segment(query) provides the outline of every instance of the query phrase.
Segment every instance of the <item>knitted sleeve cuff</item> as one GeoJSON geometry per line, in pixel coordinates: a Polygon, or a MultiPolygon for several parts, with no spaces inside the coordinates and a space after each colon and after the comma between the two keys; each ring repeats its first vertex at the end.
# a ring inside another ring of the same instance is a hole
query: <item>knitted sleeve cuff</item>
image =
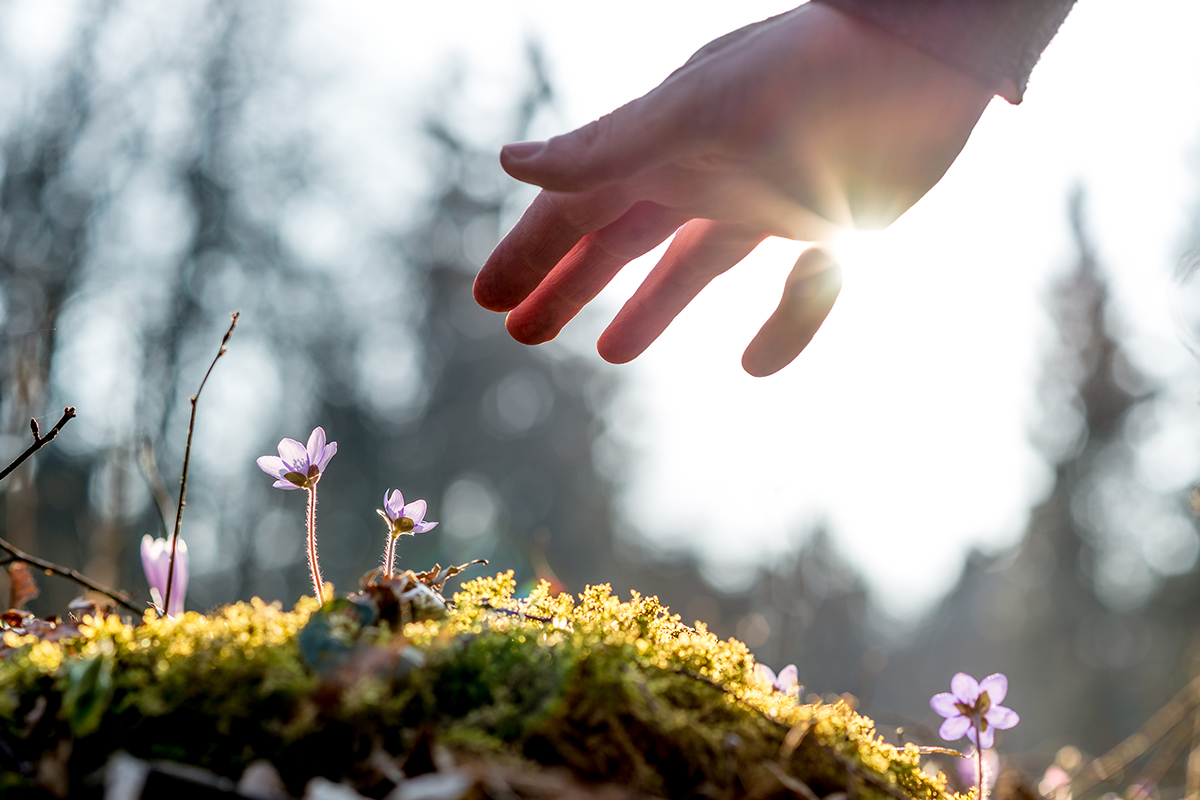
{"type": "Polygon", "coordinates": [[[1001,92],[1013,104],[1021,101],[1032,69],[1074,4],[1075,0],[813,0],[838,9],[874,25],[906,41],[918,49],[990,85],[999,85],[1010,79],[1016,90],[1001,92]]]}

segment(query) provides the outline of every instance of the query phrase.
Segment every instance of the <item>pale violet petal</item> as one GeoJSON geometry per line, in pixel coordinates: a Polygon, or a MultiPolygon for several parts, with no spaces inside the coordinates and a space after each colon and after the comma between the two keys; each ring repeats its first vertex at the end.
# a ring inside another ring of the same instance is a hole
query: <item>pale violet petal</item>
{"type": "Polygon", "coordinates": [[[393,490],[389,497],[385,494],[385,508],[390,519],[394,521],[399,519],[404,510],[404,498],[401,490],[393,490]]]}
{"type": "Polygon", "coordinates": [[[411,502],[405,506],[405,516],[412,520],[414,524],[422,522],[427,511],[427,503],[422,498],[411,502]]]}
{"type": "Polygon", "coordinates": [[[144,570],[148,583],[152,588],[164,585],[168,567],[161,558],[162,545],[163,539],[154,539],[148,534],[143,537],[141,544],[141,556],[144,570]]]}
{"type": "Polygon", "coordinates": [[[979,733],[978,742],[975,742],[981,750],[987,750],[993,747],[994,743],[994,728],[988,727],[987,729],[979,733]]]}
{"type": "Polygon", "coordinates": [[[302,488],[285,479],[280,479],[273,484],[273,488],[288,490],[294,490],[302,488]]]}
{"type": "Polygon", "coordinates": [[[1020,719],[1018,714],[1010,708],[1003,706],[993,705],[985,715],[985,718],[990,726],[998,729],[1005,730],[1009,729],[1018,724],[1020,719]]]}
{"type": "Polygon", "coordinates": [[[323,448],[314,462],[317,466],[319,471],[323,473],[331,458],[337,453],[337,442],[331,442],[323,448]]]}
{"type": "Polygon", "coordinates": [[[289,471],[282,459],[277,456],[272,456],[268,455],[258,458],[256,462],[260,469],[266,473],[278,479],[282,478],[285,473],[289,471]]]}
{"type": "Polygon", "coordinates": [[[771,685],[773,688],[776,684],[776,674],[770,667],[764,664],[757,664],[755,669],[760,678],[771,685]]]}
{"type": "Polygon", "coordinates": [[[326,436],[322,427],[318,426],[311,433],[307,444],[306,451],[308,455],[308,462],[310,465],[318,462],[325,448],[326,440],[326,436]]]}
{"type": "Polygon", "coordinates": [[[980,692],[979,685],[973,677],[965,673],[960,672],[954,675],[951,682],[951,691],[957,697],[959,701],[969,706],[973,706],[977,700],[980,692]]]}
{"type": "Polygon", "coordinates": [[[427,532],[437,526],[439,522],[433,521],[431,522],[426,522],[416,523],[414,526],[413,533],[418,534],[427,532]]]}
{"type": "Polygon", "coordinates": [[[989,696],[989,700],[992,705],[997,705],[1003,702],[1007,693],[1008,687],[1008,679],[1003,673],[995,673],[984,678],[979,684],[980,691],[986,691],[989,696]]]}
{"type": "Polygon", "coordinates": [[[786,693],[798,685],[799,681],[797,667],[793,664],[791,664],[780,671],[777,678],[776,685],[779,690],[786,693]]]}
{"type": "Polygon", "coordinates": [[[309,466],[308,453],[304,445],[295,440],[285,437],[278,445],[279,455],[288,471],[294,471],[302,474],[306,474],[309,466]]]}
{"type": "Polygon", "coordinates": [[[943,717],[948,718],[958,715],[962,712],[956,707],[957,699],[953,694],[943,692],[935,695],[931,698],[930,703],[931,708],[938,714],[943,717]]]}
{"type": "Polygon", "coordinates": [[[955,741],[962,738],[972,727],[969,719],[962,715],[947,718],[940,727],[938,732],[940,737],[947,741],[955,741]]]}

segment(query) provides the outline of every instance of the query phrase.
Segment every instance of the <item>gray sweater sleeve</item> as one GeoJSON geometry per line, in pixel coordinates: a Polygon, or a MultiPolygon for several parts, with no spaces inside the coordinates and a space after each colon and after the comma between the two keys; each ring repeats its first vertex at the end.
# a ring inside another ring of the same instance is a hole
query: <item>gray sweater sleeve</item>
{"type": "Polygon", "coordinates": [[[1033,67],[1071,9],[1076,0],[814,0],[838,9],[872,24],[906,41],[918,49],[992,85],[1010,78],[1016,87],[1016,95],[1005,98],[1019,104],[1033,67]]]}

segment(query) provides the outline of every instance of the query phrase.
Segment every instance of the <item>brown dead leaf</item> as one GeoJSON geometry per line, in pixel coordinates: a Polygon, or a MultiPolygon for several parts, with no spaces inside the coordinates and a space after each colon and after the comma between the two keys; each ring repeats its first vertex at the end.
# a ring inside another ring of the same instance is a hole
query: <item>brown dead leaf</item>
{"type": "Polygon", "coordinates": [[[15,561],[7,566],[7,572],[10,580],[9,609],[21,609],[26,603],[39,595],[39,589],[27,564],[15,561]]]}

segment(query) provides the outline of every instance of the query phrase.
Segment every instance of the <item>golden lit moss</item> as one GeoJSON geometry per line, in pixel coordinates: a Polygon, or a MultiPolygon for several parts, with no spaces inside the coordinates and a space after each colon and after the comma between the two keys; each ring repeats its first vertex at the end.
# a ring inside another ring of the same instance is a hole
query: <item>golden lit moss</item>
{"type": "MultiPolygon", "coordinates": [[[[867,798],[945,800],[945,780],[924,773],[918,748],[890,746],[877,736],[873,724],[844,703],[803,705],[762,683],[746,645],[684,624],[651,596],[621,601],[605,586],[589,587],[579,598],[553,594],[545,582],[518,600],[512,572],[465,583],[442,618],[406,624],[397,635],[352,599],[335,601],[323,609],[306,597],[290,612],[258,600],[167,620],[149,613],[136,627],[113,615],[82,619],[79,637],[55,642],[9,633],[3,639],[12,650],[0,663],[0,733],[31,763],[63,738],[73,738],[72,772],[85,775],[108,757],[119,730],[123,744],[137,755],[195,762],[232,776],[254,758],[271,758],[291,782],[321,774],[338,779],[379,746],[404,758],[418,730],[467,755],[566,765],[583,779],[619,782],[662,797],[688,797],[716,788],[731,795],[788,796],[787,781],[802,782],[819,796],[846,790],[867,798]]],[[[4,774],[0,788],[26,778],[4,774]]]]}

